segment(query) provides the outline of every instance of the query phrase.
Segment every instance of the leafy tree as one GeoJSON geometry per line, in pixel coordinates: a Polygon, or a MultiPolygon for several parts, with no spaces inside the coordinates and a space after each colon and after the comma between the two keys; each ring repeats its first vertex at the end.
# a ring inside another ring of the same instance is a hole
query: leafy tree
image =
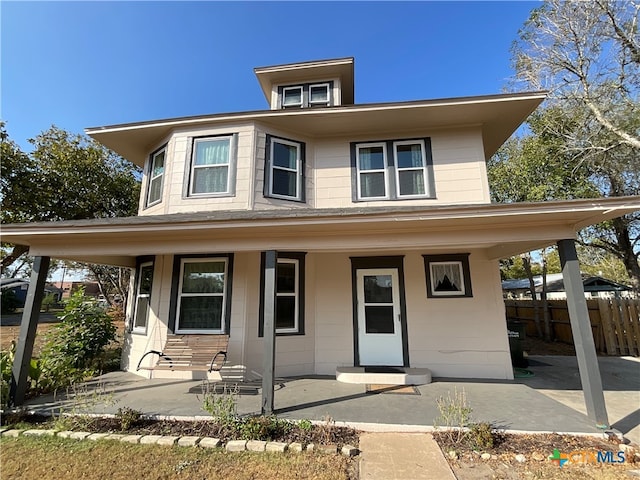
{"type": "MultiPolygon", "coordinates": [[[[8,137],[4,123],[0,123],[0,136],[2,152],[2,174],[0,178],[0,223],[16,223],[125,216],[135,215],[137,211],[140,186],[140,169],[98,143],[84,136],[73,134],[53,126],[29,141],[35,149],[27,155],[8,137]]],[[[15,245],[3,250],[2,273],[14,275],[28,262],[25,255],[28,247],[15,245]]],[[[104,273],[114,273],[114,269],[106,270],[101,266],[89,266],[102,274],[101,281],[105,284],[112,281],[104,277],[104,273]]],[[[116,277],[124,275],[115,269],[116,277]]]]}
{"type": "MultiPolygon", "coordinates": [[[[547,89],[550,93],[546,108],[532,118],[530,137],[513,141],[495,159],[493,177],[496,199],[513,198],[516,189],[534,200],[604,196],[636,195],[640,193],[640,109],[638,105],[640,86],[640,38],[638,34],[638,16],[640,4],[637,0],[620,2],[601,0],[586,2],[547,0],[530,15],[512,49],[516,76],[513,86],[519,89],[547,89]],[[506,178],[516,184],[509,191],[506,178]],[[524,179],[512,174],[528,176],[524,179]],[[514,165],[506,167],[514,159],[514,165]]],[[[622,261],[633,284],[638,288],[640,284],[639,244],[640,240],[640,213],[617,218],[603,224],[591,227],[581,232],[581,242],[612,254],[622,261]]]]}

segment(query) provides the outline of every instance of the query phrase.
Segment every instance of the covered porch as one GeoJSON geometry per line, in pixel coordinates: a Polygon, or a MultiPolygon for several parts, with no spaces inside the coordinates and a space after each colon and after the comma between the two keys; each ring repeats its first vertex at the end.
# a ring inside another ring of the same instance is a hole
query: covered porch
{"type": "MultiPolygon", "coordinates": [[[[280,252],[311,252],[317,254],[349,253],[351,258],[400,257],[399,253],[410,251],[423,256],[474,253],[486,263],[493,265],[488,274],[475,280],[495,287],[497,294],[484,299],[489,308],[504,313],[499,286],[498,259],[522,252],[558,243],[570,307],[571,319],[587,412],[591,421],[602,427],[609,426],[595,351],[590,331],[573,238],[577,229],[638,209],[640,202],[635,198],[548,202],[543,204],[483,205],[426,208],[408,207],[373,209],[247,211],[155,216],[6,226],[3,231],[4,240],[30,246],[30,252],[36,259],[15,362],[11,396],[16,405],[23,403],[27,371],[49,257],[70,259],[135,268],[141,257],[201,254],[215,252],[264,252],[264,261],[261,268],[263,300],[260,310],[263,320],[262,352],[254,352],[244,333],[236,340],[248,354],[261,356],[262,362],[261,411],[268,414],[281,407],[275,403],[276,344],[274,308],[277,293],[275,266],[280,252]]],[[[358,366],[356,306],[353,306],[353,349],[351,366],[358,366]]],[[[404,346],[403,366],[410,367],[414,362],[408,357],[409,347],[404,346]]],[[[317,335],[312,344],[317,355],[326,352],[317,345],[317,335]]],[[[353,293],[357,287],[358,277],[354,274],[353,293]]],[[[325,286],[315,285],[315,293],[325,286]]],[[[317,373],[317,359],[313,370],[317,373]]]]}

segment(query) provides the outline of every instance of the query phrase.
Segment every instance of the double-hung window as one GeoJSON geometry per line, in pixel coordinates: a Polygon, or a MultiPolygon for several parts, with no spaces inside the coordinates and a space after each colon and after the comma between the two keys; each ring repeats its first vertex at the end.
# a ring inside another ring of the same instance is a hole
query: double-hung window
{"type": "Polygon", "coordinates": [[[220,258],[181,258],[180,263],[180,274],[177,292],[177,318],[176,333],[223,333],[225,329],[225,323],[228,282],[228,258],[222,257],[220,258]]]}
{"type": "Polygon", "coordinates": [[[357,166],[358,174],[357,178],[359,197],[363,199],[389,199],[386,160],[387,155],[385,142],[357,145],[357,166]]]}
{"type": "Polygon", "coordinates": [[[431,198],[433,194],[430,141],[425,139],[388,141],[361,143],[352,143],[352,164],[354,168],[354,200],[359,201],[381,200],[392,199],[431,198]]]}
{"type": "MultiPolygon", "coordinates": [[[[279,253],[276,265],[275,291],[276,295],[274,316],[276,333],[280,335],[299,335],[304,334],[304,267],[305,253],[279,253]]],[[[264,290],[261,299],[259,335],[263,336],[264,324],[263,313],[264,295],[264,290]]],[[[262,285],[264,285],[264,254],[262,260],[262,285]]]]}
{"type": "Polygon", "coordinates": [[[131,328],[134,333],[145,333],[147,326],[150,308],[150,301],[153,277],[153,262],[147,262],[140,264],[137,274],[136,292],[134,316],[131,328]]]}
{"type": "Polygon", "coordinates": [[[166,148],[164,146],[163,148],[155,152],[151,156],[148,175],[149,179],[146,206],[150,206],[162,201],[163,180],[165,165],[166,148]]]}
{"type": "Polygon", "coordinates": [[[219,195],[231,194],[233,179],[234,136],[221,136],[217,137],[195,138],[193,142],[191,165],[189,179],[188,196],[219,195]]]}
{"type": "Polygon", "coordinates": [[[271,197],[291,200],[304,201],[304,144],[279,138],[268,136],[268,146],[265,185],[265,195],[271,197]]]}

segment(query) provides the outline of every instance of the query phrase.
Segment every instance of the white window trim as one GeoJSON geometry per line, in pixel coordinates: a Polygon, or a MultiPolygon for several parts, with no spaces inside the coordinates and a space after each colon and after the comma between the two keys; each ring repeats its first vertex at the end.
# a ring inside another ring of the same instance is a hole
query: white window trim
{"type": "Polygon", "coordinates": [[[372,143],[364,143],[356,145],[356,158],[357,180],[357,196],[358,200],[369,201],[382,200],[386,200],[390,198],[387,162],[387,150],[385,142],[376,142],[372,143]],[[365,173],[380,173],[381,171],[384,175],[385,196],[367,197],[362,196],[361,174],[365,173]],[[360,157],[359,153],[361,148],[368,148],[371,147],[382,147],[383,155],[383,169],[367,170],[361,170],[360,165],[360,157]]]}
{"type": "Polygon", "coordinates": [[[302,168],[303,168],[301,155],[302,145],[300,142],[295,142],[274,137],[271,137],[270,144],[269,180],[268,191],[270,197],[288,200],[293,200],[302,201],[302,168]],[[279,194],[273,192],[274,178],[274,171],[275,169],[296,173],[296,195],[292,196],[279,194]],[[297,153],[296,166],[296,170],[285,167],[275,166],[274,161],[274,143],[280,143],[286,145],[295,147],[297,153]]]}
{"type": "Polygon", "coordinates": [[[304,102],[304,90],[302,84],[297,86],[283,87],[282,94],[282,107],[302,107],[304,102]],[[300,103],[285,103],[286,92],[293,90],[299,90],[300,94],[300,103]]]}
{"type": "Polygon", "coordinates": [[[330,83],[320,83],[316,84],[309,84],[309,98],[308,100],[309,106],[318,105],[323,105],[328,106],[330,103],[330,83]],[[326,95],[326,101],[315,101],[315,102],[311,100],[311,90],[315,87],[325,87],[326,95]]]}
{"type": "Polygon", "coordinates": [[[176,319],[176,325],[175,334],[221,334],[225,333],[226,302],[226,298],[228,277],[228,259],[225,257],[201,257],[197,258],[185,258],[181,259],[178,288],[177,292],[176,319]],[[180,324],[181,302],[183,297],[212,297],[214,296],[222,296],[221,321],[221,325],[220,329],[181,329],[180,324]],[[224,283],[222,293],[191,293],[183,294],[182,292],[184,273],[184,266],[188,263],[199,263],[201,262],[205,263],[224,262],[224,283]]]}
{"type": "Polygon", "coordinates": [[[163,148],[152,154],[150,163],[149,176],[147,196],[147,207],[149,207],[156,204],[161,203],[163,196],[163,185],[164,181],[163,179],[165,170],[167,163],[166,148],[163,148]],[[160,154],[164,154],[164,162],[162,172],[158,175],[153,176],[154,166],[155,160],[160,154]],[[151,185],[156,179],[160,179],[160,194],[158,200],[151,201],[150,198],[152,190],[151,185]]]}
{"type": "Polygon", "coordinates": [[[234,136],[232,135],[227,136],[195,138],[193,144],[191,159],[191,165],[189,178],[188,193],[188,197],[200,197],[223,196],[227,196],[231,194],[232,168],[232,159],[234,147],[234,136]],[[226,166],[227,170],[227,185],[225,191],[221,192],[208,192],[196,193],[193,191],[195,184],[195,170],[198,168],[221,168],[226,166]],[[199,141],[203,142],[221,140],[224,139],[228,139],[229,145],[227,163],[225,164],[207,165],[196,165],[195,159],[197,151],[196,145],[199,141]]]}
{"type": "Polygon", "coordinates": [[[424,140],[405,140],[401,141],[397,141],[393,142],[393,148],[395,172],[396,194],[398,198],[423,198],[430,195],[427,167],[426,149],[424,140]],[[400,171],[418,171],[418,169],[422,171],[425,193],[421,194],[400,194],[400,181],[399,177],[400,171]],[[423,167],[410,167],[400,168],[398,162],[397,147],[400,145],[414,145],[419,143],[421,150],[423,167]]]}
{"type": "MultiPolygon", "coordinates": [[[[132,316],[131,331],[134,333],[146,333],[149,317],[151,292],[144,294],[140,293],[140,288],[142,281],[142,270],[146,267],[153,267],[153,261],[141,263],[138,267],[138,276],[136,288],[136,298],[132,316]],[[144,325],[138,327],[136,324],[138,310],[138,306],[140,298],[149,298],[149,305],[144,322],[144,325]]],[[[152,269],[152,278],[155,273],[152,269]]],[[[153,287],[153,279],[152,281],[152,289],[153,287]]]]}
{"type": "Polygon", "coordinates": [[[276,334],[281,333],[298,333],[299,331],[299,281],[299,259],[277,258],[277,264],[292,264],[295,266],[294,293],[287,292],[285,293],[280,293],[276,291],[276,302],[278,297],[295,297],[295,304],[294,328],[276,328],[276,334]]]}

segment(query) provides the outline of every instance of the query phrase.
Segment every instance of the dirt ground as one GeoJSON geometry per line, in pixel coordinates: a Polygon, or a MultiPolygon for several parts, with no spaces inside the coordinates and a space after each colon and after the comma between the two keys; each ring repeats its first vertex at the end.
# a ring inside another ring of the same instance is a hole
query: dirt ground
{"type": "Polygon", "coordinates": [[[447,440],[446,435],[436,433],[434,436],[439,444],[458,480],[501,479],[583,479],[612,480],[624,478],[627,471],[640,470],[640,456],[637,449],[623,451],[624,462],[620,462],[622,457],[618,456],[620,449],[617,439],[609,441],[592,437],[578,437],[554,434],[516,435],[508,434],[496,435],[496,442],[493,448],[477,450],[464,446],[456,446],[447,440]],[[617,462],[598,462],[598,452],[612,452],[611,459],[617,462]],[[550,456],[571,458],[562,467],[550,460],[550,456]],[[520,460],[516,459],[516,455],[521,455],[520,460]]]}

